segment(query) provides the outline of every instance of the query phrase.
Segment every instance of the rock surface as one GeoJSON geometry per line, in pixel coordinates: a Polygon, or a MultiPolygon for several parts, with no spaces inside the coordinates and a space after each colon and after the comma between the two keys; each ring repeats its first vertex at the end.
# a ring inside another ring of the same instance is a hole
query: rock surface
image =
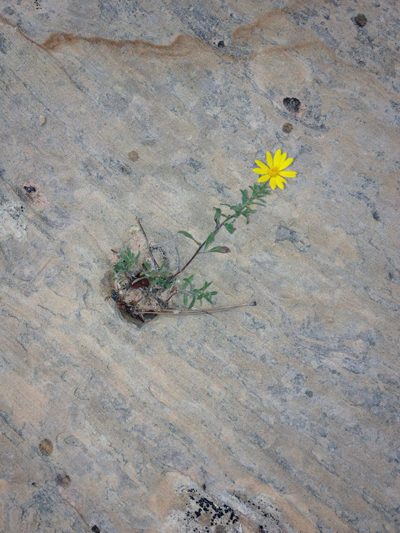
{"type": "Polygon", "coordinates": [[[0,381],[0,532],[191,533],[398,532],[400,528],[399,343],[400,276],[399,207],[400,172],[399,137],[400,86],[398,60],[399,11],[395,1],[261,1],[112,0],[2,0],[0,29],[1,147],[0,186],[1,336],[0,381]],[[280,148],[293,157],[298,176],[268,198],[268,205],[232,235],[221,235],[218,243],[230,246],[231,255],[201,256],[191,271],[199,282],[212,279],[218,306],[257,299],[258,307],[199,317],[160,317],[140,329],[124,318],[110,299],[110,250],[123,248],[138,215],[153,240],[173,249],[178,245],[183,259],[194,249],[178,231],[184,229],[201,239],[212,229],[213,205],[239,200],[239,190],[254,182],[253,162],[280,148]]]}

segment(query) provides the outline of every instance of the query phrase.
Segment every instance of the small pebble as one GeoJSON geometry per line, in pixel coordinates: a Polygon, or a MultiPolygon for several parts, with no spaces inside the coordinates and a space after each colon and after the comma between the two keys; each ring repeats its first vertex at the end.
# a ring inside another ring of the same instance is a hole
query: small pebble
{"type": "Polygon", "coordinates": [[[42,454],[46,456],[49,456],[53,451],[53,446],[52,442],[48,439],[43,439],[39,444],[39,449],[42,454]]]}
{"type": "Polygon", "coordinates": [[[136,226],[134,226],[130,228],[130,232],[131,234],[135,234],[139,232],[139,228],[136,226]]]}
{"type": "Polygon", "coordinates": [[[139,158],[139,156],[137,152],[136,151],[132,151],[128,153],[128,155],[129,159],[133,162],[136,162],[139,158]]]}
{"type": "Polygon", "coordinates": [[[367,23],[367,19],[365,15],[363,14],[359,14],[354,18],[354,22],[360,27],[364,27],[367,23]]]}
{"type": "Polygon", "coordinates": [[[291,132],[293,129],[293,125],[290,123],[285,123],[282,128],[282,131],[285,133],[291,133],[291,132]]]}
{"type": "Polygon", "coordinates": [[[40,125],[44,125],[46,122],[46,116],[42,115],[40,115],[39,119],[39,123],[40,125]]]}

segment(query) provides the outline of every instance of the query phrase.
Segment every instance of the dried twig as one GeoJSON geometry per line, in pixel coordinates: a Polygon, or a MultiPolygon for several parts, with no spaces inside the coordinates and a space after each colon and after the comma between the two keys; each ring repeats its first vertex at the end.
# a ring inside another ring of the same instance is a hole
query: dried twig
{"type": "Polygon", "coordinates": [[[152,253],[150,244],[146,234],[142,225],[138,217],[136,215],[136,219],[145,238],[148,250],[150,255],[153,262],[153,267],[157,267],[158,270],[160,268],[152,253]]]}
{"type": "Polygon", "coordinates": [[[192,308],[191,310],[184,308],[173,309],[173,308],[169,309],[165,309],[158,311],[142,311],[142,315],[149,314],[156,314],[154,315],[162,314],[166,314],[174,316],[179,315],[187,315],[206,314],[210,314],[216,312],[222,311],[226,311],[231,309],[249,306],[257,306],[256,300],[248,303],[228,306],[211,308],[206,310],[192,308]]]}
{"type": "MultiPolygon", "coordinates": [[[[170,298],[168,298],[170,294],[174,287],[176,280],[176,278],[174,278],[171,287],[170,287],[166,297],[166,302],[168,302],[170,298]]],[[[177,248],[175,248],[176,253],[177,257],[177,273],[179,270],[180,265],[179,254],[177,248]]],[[[172,295],[171,296],[172,298],[172,295]]]]}

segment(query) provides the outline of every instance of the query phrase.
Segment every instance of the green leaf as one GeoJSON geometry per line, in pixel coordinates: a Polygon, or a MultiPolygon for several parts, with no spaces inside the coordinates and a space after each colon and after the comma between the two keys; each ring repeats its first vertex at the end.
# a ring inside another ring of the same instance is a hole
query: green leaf
{"type": "Polygon", "coordinates": [[[225,227],[230,234],[233,234],[236,229],[237,228],[234,228],[233,224],[229,223],[227,223],[226,222],[225,227]]]}
{"type": "Polygon", "coordinates": [[[214,220],[218,226],[219,222],[219,221],[221,217],[222,213],[221,209],[217,208],[214,208],[214,209],[216,212],[214,216],[214,220]]]}
{"type": "Polygon", "coordinates": [[[150,265],[146,262],[148,261],[143,260],[142,262],[143,266],[147,269],[145,270],[150,270],[150,265]]]}
{"type": "Polygon", "coordinates": [[[186,307],[187,305],[188,299],[186,294],[184,294],[183,297],[183,302],[186,307]]]}
{"type": "Polygon", "coordinates": [[[188,286],[191,282],[194,276],[194,274],[192,275],[188,278],[184,278],[184,282],[185,282],[182,287],[182,290],[188,286]]]}
{"type": "Polygon", "coordinates": [[[228,247],[224,246],[217,246],[207,251],[210,252],[225,253],[229,253],[230,251],[230,249],[228,247]]]}
{"type": "Polygon", "coordinates": [[[196,241],[196,244],[200,246],[202,244],[196,240],[191,234],[185,231],[180,231],[177,233],[180,233],[187,237],[188,238],[194,241],[195,243],[196,241]]]}
{"type": "Polygon", "coordinates": [[[188,308],[190,310],[193,306],[195,302],[196,298],[196,295],[194,295],[190,304],[188,308]]]}
{"type": "Polygon", "coordinates": [[[210,233],[210,234],[207,238],[205,242],[205,244],[204,249],[208,249],[207,248],[214,240],[214,233],[210,233]]]}

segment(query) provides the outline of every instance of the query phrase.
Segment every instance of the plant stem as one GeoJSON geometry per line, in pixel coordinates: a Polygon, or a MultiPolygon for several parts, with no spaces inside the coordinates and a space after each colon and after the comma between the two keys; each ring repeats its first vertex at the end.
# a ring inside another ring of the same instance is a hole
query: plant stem
{"type": "MultiPolygon", "coordinates": [[[[222,222],[218,224],[212,233],[214,236],[226,223],[234,218],[238,218],[247,207],[252,203],[253,199],[253,195],[243,206],[239,214],[234,214],[229,216],[222,222]]],[[[172,279],[176,278],[180,274],[184,271],[199,253],[207,242],[207,238],[199,247],[194,254],[186,264],[174,275],[172,279]]]]}
{"type": "MultiPolygon", "coordinates": [[[[198,254],[207,242],[207,238],[199,247],[194,254],[190,259],[173,277],[174,278],[175,278],[185,270],[198,254]]],[[[212,233],[213,233],[214,236],[225,224],[228,221],[235,217],[235,215],[231,215],[225,219],[222,223],[218,224],[212,233]]]]}

